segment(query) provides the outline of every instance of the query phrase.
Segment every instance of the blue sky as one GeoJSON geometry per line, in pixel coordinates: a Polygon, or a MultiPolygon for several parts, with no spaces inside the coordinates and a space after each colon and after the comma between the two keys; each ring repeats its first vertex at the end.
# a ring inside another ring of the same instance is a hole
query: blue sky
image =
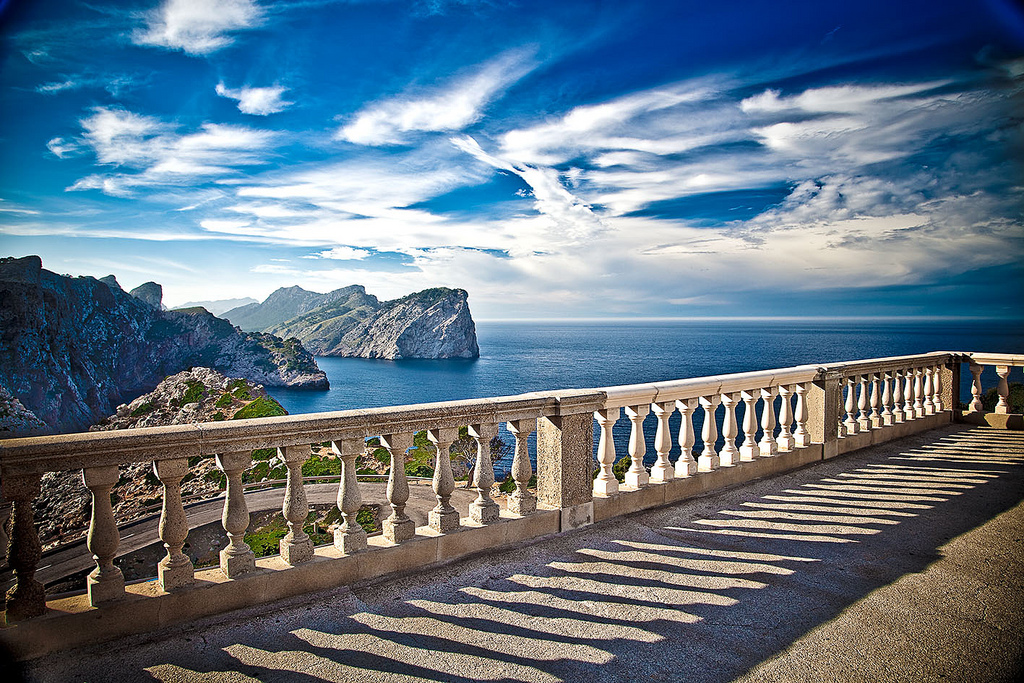
{"type": "Polygon", "coordinates": [[[560,2],[155,0],[118,2],[0,1],[0,253],[18,256],[35,253],[55,272],[101,276],[113,272],[126,289],[152,279],[164,285],[166,303],[265,295],[293,283],[319,292],[359,282],[384,299],[439,285],[466,288],[477,318],[664,316],[1020,316],[1024,276],[1024,13],[1008,0],[964,2],[560,2]]]}

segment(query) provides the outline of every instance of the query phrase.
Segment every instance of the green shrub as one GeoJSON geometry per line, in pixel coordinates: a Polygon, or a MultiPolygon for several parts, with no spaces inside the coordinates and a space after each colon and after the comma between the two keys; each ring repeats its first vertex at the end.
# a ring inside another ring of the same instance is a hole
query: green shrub
{"type": "Polygon", "coordinates": [[[194,380],[187,380],[187,388],[180,400],[180,405],[185,405],[198,402],[206,395],[206,388],[201,382],[194,380]]]}
{"type": "Polygon", "coordinates": [[[341,461],[338,459],[330,459],[322,458],[317,455],[312,455],[302,466],[302,472],[303,476],[317,476],[340,475],[341,471],[341,461]]]}
{"type": "Polygon", "coordinates": [[[145,402],[139,406],[132,411],[130,415],[132,417],[139,417],[152,411],[154,407],[151,402],[145,402]]]}
{"type": "Polygon", "coordinates": [[[233,419],[246,419],[285,415],[287,414],[283,407],[275,400],[270,397],[261,397],[251,402],[234,414],[233,419]]]}
{"type": "Polygon", "coordinates": [[[220,398],[219,397],[215,404],[215,407],[222,408],[230,406],[233,400],[231,395],[228,393],[223,393],[220,398]]]}
{"type": "Polygon", "coordinates": [[[227,419],[223,412],[217,411],[214,415],[210,416],[212,421],[223,421],[227,419]]]}
{"type": "MultiPolygon", "coordinates": [[[[1009,412],[1016,414],[1024,413],[1024,384],[1014,382],[1009,384],[1008,389],[1008,400],[1009,412]]],[[[995,407],[998,402],[998,393],[997,388],[993,387],[986,391],[982,398],[982,403],[985,411],[990,412],[994,411],[995,407]]]]}
{"type": "Polygon", "coordinates": [[[630,455],[625,455],[613,464],[613,473],[617,480],[621,483],[624,481],[626,471],[629,469],[632,463],[630,455]]]}

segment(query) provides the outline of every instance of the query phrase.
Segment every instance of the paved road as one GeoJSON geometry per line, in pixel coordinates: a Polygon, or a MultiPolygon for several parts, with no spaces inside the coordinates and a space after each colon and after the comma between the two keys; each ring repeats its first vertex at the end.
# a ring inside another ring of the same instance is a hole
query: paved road
{"type": "Polygon", "coordinates": [[[205,621],[126,641],[47,658],[29,667],[34,681],[457,681],[691,681],[699,683],[801,681],[1019,681],[1024,643],[1024,435],[974,427],[952,426],[692,501],[613,520],[528,545],[381,582],[314,594],[303,601],[237,612],[230,621],[205,621]]]}

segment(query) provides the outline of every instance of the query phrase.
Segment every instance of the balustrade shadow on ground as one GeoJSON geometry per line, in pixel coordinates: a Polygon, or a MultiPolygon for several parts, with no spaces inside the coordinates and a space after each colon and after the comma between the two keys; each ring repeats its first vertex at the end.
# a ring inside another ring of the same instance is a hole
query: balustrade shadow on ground
{"type": "MultiPolygon", "coordinates": [[[[261,420],[19,440],[0,441],[0,473],[5,494],[15,502],[10,561],[19,579],[7,598],[7,620],[18,625],[0,632],[23,656],[162,626],[260,602],[400,572],[587,525],[593,521],[664,504],[720,487],[762,477],[949,422],[962,354],[932,354],[621,387],[261,420]],[[46,601],[34,575],[40,544],[32,526],[31,500],[38,492],[39,474],[81,465],[94,502],[89,547],[97,559],[86,596],[46,601]],[[126,585],[113,561],[118,545],[109,496],[120,463],[151,460],[164,488],[160,534],[168,553],[158,566],[158,583],[126,585]],[[424,428],[440,454],[446,454],[462,425],[478,443],[474,482],[477,496],[464,517],[449,504],[453,483],[448,458],[437,456],[434,488],[438,501],[426,527],[417,528],[404,512],[409,493],[402,463],[414,432],[424,428]],[[228,483],[222,523],[230,543],[221,554],[221,569],[197,573],[181,551],[189,526],[178,494],[189,456],[214,453],[228,483]],[[278,447],[289,469],[283,511],[290,528],[278,557],[257,561],[241,539],[250,521],[240,480],[253,448],[278,447]],[[308,508],[300,470],[311,442],[330,441],[343,464],[337,501],[345,522],[335,533],[335,544],[314,549],[301,528],[308,508]],[[393,458],[387,493],[393,514],[384,522],[385,538],[370,544],[354,519],[361,501],[353,463],[369,436],[378,436],[393,458]],[[489,444],[503,422],[518,441],[512,471],[518,486],[504,515],[489,495],[494,480],[489,444]],[[623,412],[630,423],[629,451],[634,462],[621,487],[611,471],[616,458],[612,427],[623,412]],[[656,415],[655,461],[649,473],[643,465],[647,441],[643,426],[647,413],[656,415]],[[537,500],[525,487],[530,477],[529,436],[537,430],[537,500]],[[594,421],[600,431],[597,448],[598,474],[591,480],[594,421]],[[693,416],[699,407],[706,417],[695,431],[693,416]],[[670,419],[679,412],[679,427],[672,431],[670,419]],[[675,442],[681,455],[670,461],[675,442]]],[[[986,360],[1019,366],[1022,357],[988,356],[986,360]]]]}
{"type": "Polygon", "coordinates": [[[951,426],[903,441],[701,499],[599,524],[564,536],[385,583],[342,588],[304,604],[241,613],[229,624],[201,623],[157,642],[129,641],[116,648],[53,656],[33,663],[26,672],[34,680],[57,680],[66,673],[117,680],[217,680],[237,673],[263,680],[376,680],[384,673],[394,680],[509,681],[608,680],[684,680],[711,683],[738,680],[928,680],[944,677],[962,680],[1011,680],[1022,661],[1020,549],[1005,540],[1024,524],[1024,436],[982,427],[951,426]]]}

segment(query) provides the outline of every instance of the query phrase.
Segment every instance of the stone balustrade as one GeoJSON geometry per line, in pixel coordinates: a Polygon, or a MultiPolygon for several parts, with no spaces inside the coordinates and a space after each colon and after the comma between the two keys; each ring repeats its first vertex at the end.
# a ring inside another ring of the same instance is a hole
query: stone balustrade
{"type": "Polygon", "coordinates": [[[1012,367],[1024,367],[1024,355],[971,353],[965,355],[972,378],[972,398],[967,411],[973,413],[983,413],[982,397],[984,393],[981,377],[986,366],[994,366],[998,380],[996,389],[997,397],[997,402],[992,412],[999,415],[1006,415],[1010,413],[1008,376],[1012,367]]]}
{"type": "MultiPolygon", "coordinates": [[[[0,440],[0,491],[14,505],[9,557],[17,582],[6,598],[6,623],[20,625],[16,637],[0,630],[18,652],[40,652],[152,628],[353,581],[366,580],[593,523],[612,516],[680,500],[714,488],[782,472],[875,443],[948,423],[953,419],[961,364],[1021,365],[1024,357],[939,352],[926,354],[595,389],[540,392],[507,397],[213,423],[0,440]],[[97,562],[84,594],[49,599],[34,576],[41,552],[31,506],[43,472],[80,469],[94,501],[88,547],[97,562]],[[119,465],[150,461],[164,489],[159,532],[167,554],[154,569],[157,581],[127,584],[113,561],[120,541],[109,501],[119,465]],[[182,551],[189,529],[179,487],[188,470],[188,457],[213,454],[226,479],[223,519],[226,542],[218,568],[196,570],[182,551]],[[255,558],[243,539],[250,522],[240,475],[250,464],[253,449],[277,448],[289,470],[282,512],[290,528],[277,557],[255,558]],[[326,442],[342,463],[336,503],[342,517],[331,544],[315,547],[301,528],[309,510],[300,469],[314,443],[326,442]],[[386,494],[391,508],[382,536],[369,538],[355,519],[362,503],[355,462],[370,438],[376,438],[392,459],[386,494]],[[426,526],[417,528],[404,511],[410,493],[403,466],[414,435],[422,430],[436,450],[432,487],[437,501],[426,526]],[[477,458],[471,483],[477,498],[462,512],[451,505],[455,484],[448,454],[462,427],[477,444],[477,458]],[[502,424],[516,441],[511,473],[516,485],[503,511],[493,497],[494,474],[489,445],[502,424]],[[619,420],[628,420],[630,466],[620,483],[612,468],[619,457],[612,429],[619,420]],[[534,473],[528,443],[536,432],[536,493],[528,485],[534,473]],[[646,418],[655,424],[651,458],[647,449],[646,418]],[[88,628],[102,622],[107,625],[95,635],[88,628]]],[[[999,396],[1006,396],[1004,371],[999,396]]]]}

